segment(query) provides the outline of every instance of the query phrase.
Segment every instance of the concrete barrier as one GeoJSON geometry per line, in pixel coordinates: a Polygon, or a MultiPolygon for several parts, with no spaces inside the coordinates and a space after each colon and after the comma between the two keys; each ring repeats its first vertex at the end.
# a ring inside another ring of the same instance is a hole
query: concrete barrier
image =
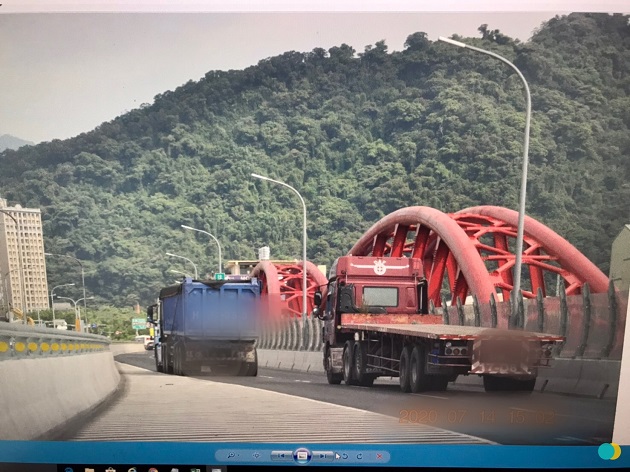
{"type": "Polygon", "coordinates": [[[110,349],[114,356],[121,354],[140,352],[144,352],[145,351],[143,343],[113,343],[110,345],[110,349]]]}
{"type": "Polygon", "coordinates": [[[47,432],[61,427],[78,415],[94,408],[116,391],[120,381],[120,376],[114,362],[112,353],[109,349],[109,340],[100,336],[57,330],[8,325],[0,325],[0,432],[0,440],[24,440],[45,438],[47,432]]]}
{"type": "Polygon", "coordinates": [[[270,349],[258,349],[259,366],[264,367],[285,370],[289,370],[305,372],[324,372],[323,365],[323,355],[321,352],[303,351],[269,350],[270,349]]]}
{"type": "Polygon", "coordinates": [[[36,438],[72,419],[73,417],[94,407],[115,391],[120,381],[120,376],[115,366],[112,353],[107,351],[78,356],[36,359],[26,359],[0,362],[0,401],[2,405],[0,412],[0,440],[27,440],[36,438]]]}

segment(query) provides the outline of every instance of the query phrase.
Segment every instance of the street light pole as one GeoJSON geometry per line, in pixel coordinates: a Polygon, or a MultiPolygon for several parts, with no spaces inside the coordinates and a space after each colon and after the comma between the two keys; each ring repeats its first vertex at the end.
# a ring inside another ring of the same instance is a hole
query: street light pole
{"type": "MultiPolygon", "coordinates": [[[[85,327],[84,327],[83,331],[87,331],[87,327],[88,323],[87,318],[87,311],[84,311],[84,316],[83,314],[85,327]]],[[[84,302],[84,307],[86,298],[81,298],[77,300],[77,304],[78,303],[83,300],[84,302]]],[[[95,298],[92,296],[93,297],[88,297],[87,299],[91,300],[95,298]]],[[[79,319],[81,318],[80,315],[80,307],[79,310],[79,319]]]]}
{"type": "MultiPolygon", "coordinates": [[[[79,319],[79,325],[81,324],[81,320],[77,312],[77,301],[73,300],[72,298],[66,297],[57,296],[58,299],[64,299],[69,300],[73,303],[74,307],[75,315],[75,324],[76,322],[76,320],[79,319]]],[[[76,325],[75,326],[75,331],[76,329],[76,325]]]]}
{"type": "Polygon", "coordinates": [[[514,274],[514,281],[512,301],[512,313],[516,314],[518,307],[518,296],[520,292],[523,243],[524,223],[528,165],[528,155],[531,113],[531,97],[529,87],[525,78],[519,69],[512,63],[503,57],[495,53],[444,37],[438,37],[439,40],[459,47],[468,49],[491,56],[501,61],[511,67],[517,74],[523,83],[526,94],[526,119],[523,150],[523,158],[522,169],[517,233],[516,250],[516,256],[514,274]]]}
{"type": "Polygon", "coordinates": [[[6,210],[0,208],[0,212],[6,215],[12,219],[15,225],[16,237],[18,253],[18,267],[20,275],[20,281],[22,296],[21,296],[23,315],[23,321],[25,325],[27,325],[26,302],[26,297],[25,278],[23,270],[22,257],[21,240],[19,232],[19,227],[17,219],[6,210]]]}
{"type": "Polygon", "coordinates": [[[185,257],[171,253],[167,252],[166,255],[173,257],[180,258],[185,260],[189,262],[193,265],[195,274],[195,280],[199,279],[198,278],[198,274],[197,267],[193,261],[185,257]]]}
{"type": "Polygon", "coordinates": [[[297,190],[291,186],[283,182],[279,181],[260,175],[252,173],[251,176],[255,178],[272,182],[288,188],[296,194],[300,200],[303,208],[303,261],[302,259],[303,267],[303,311],[302,316],[304,320],[307,316],[307,269],[306,265],[307,259],[306,251],[307,243],[307,221],[305,201],[297,190]]]}
{"type": "Polygon", "coordinates": [[[8,284],[10,283],[10,278],[12,273],[19,270],[18,268],[14,268],[5,273],[3,278],[4,282],[3,284],[4,288],[4,293],[6,298],[5,302],[4,302],[8,311],[7,315],[9,316],[9,321],[12,321],[12,312],[9,308],[9,288],[8,284]]]}
{"type": "Polygon", "coordinates": [[[218,247],[219,271],[219,273],[223,273],[221,246],[217,238],[209,232],[191,227],[186,225],[181,225],[182,228],[190,230],[199,232],[207,235],[214,239],[218,247]]]}
{"type": "Polygon", "coordinates": [[[64,257],[72,259],[78,263],[80,267],[81,271],[82,285],[83,292],[84,310],[84,316],[87,317],[86,295],[86,291],[84,277],[84,270],[82,262],[77,258],[73,256],[62,254],[43,253],[47,256],[51,256],[64,257]]]}
{"type": "Polygon", "coordinates": [[[64,284],[53,287],[51,291],[51,306],[52,310],[53,326],[53,330],[55,327],[55,319],[54,298],[54,291],[58,288],[64,287],[67,286],[73,286],[76,284],[72,283],[70,284],[64,284]]]}

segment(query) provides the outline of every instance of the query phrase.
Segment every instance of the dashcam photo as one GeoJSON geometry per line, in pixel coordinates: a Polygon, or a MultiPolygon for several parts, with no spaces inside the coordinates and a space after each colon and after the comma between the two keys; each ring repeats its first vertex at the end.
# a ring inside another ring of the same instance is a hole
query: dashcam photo
{"type": "Polygon", "coordinates": [[[0,15],[2,54],[0,109],[0,380],[0,440],[82,442],[293,443],[599,446],[613,441],[630,279],[630,15],[619,13],[354,13],[44,13],[0,15]]]}

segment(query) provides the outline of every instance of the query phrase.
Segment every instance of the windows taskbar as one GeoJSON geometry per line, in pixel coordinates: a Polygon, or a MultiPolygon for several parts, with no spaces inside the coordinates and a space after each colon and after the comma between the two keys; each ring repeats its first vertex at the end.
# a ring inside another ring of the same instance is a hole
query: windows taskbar
{"type": "MultiPolygon", "coordinates": [[[[173,468],[180,472],[216,472],[226,470],[236,470],[235,466],[271,466],[360,467],[479,468],[556,469],[630,468],[630,446],[619,446],[615,444],[604,444],[600,446],[514,446],[492,445],[450,445],[334,444],[206,443],[149,442],[56,442],[24,441],[0,441],[0,471],[10,470],[7,464],[27,464],[54,465],[53,472],[106,472],[108,468],[123,472],[136,468],[136,472],[148,472],[152,467],[159,472],[170,472],[173,468]]],[[[24,470],[39,471],[34,468],[24,470]]]]}

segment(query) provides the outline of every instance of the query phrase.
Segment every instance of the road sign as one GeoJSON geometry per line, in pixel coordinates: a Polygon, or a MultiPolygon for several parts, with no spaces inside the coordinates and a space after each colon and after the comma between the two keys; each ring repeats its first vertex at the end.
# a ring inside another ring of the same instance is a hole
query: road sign
{"type": "Polygon", "coordinates": [[[146,318],[133,318],[132,321],[132,325],[133,329],[145,329],[146,325],[146,318]]]}
{"type": "Polygon", "coordinates": [[[222,281],[225,280],[225,273],[215,273],[214,275],[214,279],[218,281],[222,281]]]}

